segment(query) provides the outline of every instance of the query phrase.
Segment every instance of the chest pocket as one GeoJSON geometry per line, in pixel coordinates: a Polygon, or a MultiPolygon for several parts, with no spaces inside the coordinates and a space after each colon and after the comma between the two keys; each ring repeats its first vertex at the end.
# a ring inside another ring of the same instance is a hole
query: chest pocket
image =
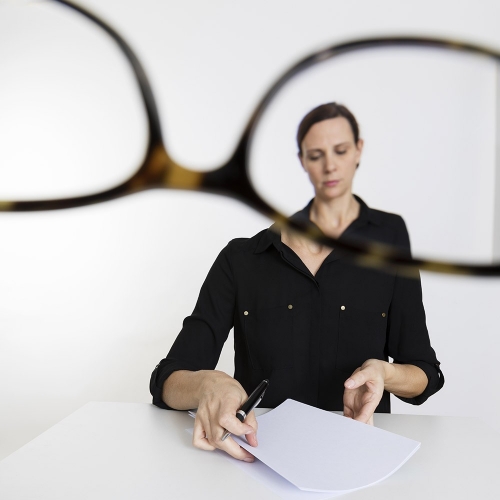
{"type": "Polygon", "coordinates": [[[368,359],[385,359],[386,330],[387,328],[387,313],[383,311],[374,312],[352,307],[347,304],[339,308],[339,327],[336,366],[337,369],[351,373],[368,359]]]}
{"type": "Polygon", "coordinates": [[[310,308],[307,298],[271,307],[262,307],[254,310],[250,309],[242,311],[243,317],[244,334],[251,362],[254,368],[268,371],[273,369],[290,368],[294,366],[298,356],[307,355],[309,350],[310,324],[310,308]]]}

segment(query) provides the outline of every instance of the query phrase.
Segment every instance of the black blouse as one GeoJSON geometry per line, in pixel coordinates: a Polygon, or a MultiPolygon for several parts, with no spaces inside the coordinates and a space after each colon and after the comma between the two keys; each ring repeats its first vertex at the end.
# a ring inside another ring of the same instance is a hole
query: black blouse
{"type": "MultiPolygon", "coordinates": [[[[334,248],[314,277],[297,255],[281,241],[280,233],[272,226],[252,237],[232,240],[221,252],[212,267],[202,287],[193,313],[184,320],[183,327],[168,354],[152,372],[150,387],[154,404],[162,408],[169,408],[162,400],[162,385],[170,374],[177,370],[206,370],[215,368],[228,333],[234,326],[235,376],[248,394],[264,379],[269,379],[270,385],[260,406],[273,408],[289,398],[327,410],[343,410],[344,381],[367,359],[387,360],[390,356],[395,363],[412,364],[421,368],[427,375],[428,385],[422,394],[414,398],[399,398],[413,404],[420,404],[442,387],[444,379],[427,333],[419,273],[412,278],[355,265],[343,254],[334,248]]],[[[342,238],[378,241],[411,251],[405,223],[400,216],[371,209],[358,197],[361,206],[360,215],[342,234],[342,238]]],[[[390,412],[390,394],[385,392],[376,412],[390,412]]],[[[311,204],[293,216],[308,222],[311,204]]]]}

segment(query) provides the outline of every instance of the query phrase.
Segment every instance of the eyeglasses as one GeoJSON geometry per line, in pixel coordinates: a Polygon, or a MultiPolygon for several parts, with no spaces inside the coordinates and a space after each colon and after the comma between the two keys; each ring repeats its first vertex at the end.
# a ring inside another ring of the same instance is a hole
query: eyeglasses
{"type": "Polygon", "coordinates": [[[409,271],[416,269],[457,274],[500,275],[500,204],[499,165],[495,155],[498,142],[496,78],[500,53],[486,47],[441,39],[409,37],[365,39],[329,47],[297,62],[269,89],[252,114],[230,159],[218,168],[206,171],[187,168],[166,150],[153,92],[140,62],[126,41],[113,28],[86,10],[65,0],[54,0],[43,5],[30,4],[0,17],[0,63],[5,76],[0,79],[0,135],[3,139],[0,156],[0,211],[29,211],[63,209],[100,203],[148,189],[163,188],[208,192],[232,197],[276,221],[279,228],[289,228],[330,247],[343,249],[360,265],[409,271]],[[409,224],[415,258],[375,241],[356,241],[328,238],[316,228],[287,218],[313,196],[312,188],[300,166],[294,141],[298,122],[311,108],[330,100],[344,103],[351,109],[359,120],[366,147],[355,179],[355,191],[374,208],[401,213],[409,224]],[[32,36],[27,45],[24,29],[32,36]]]}

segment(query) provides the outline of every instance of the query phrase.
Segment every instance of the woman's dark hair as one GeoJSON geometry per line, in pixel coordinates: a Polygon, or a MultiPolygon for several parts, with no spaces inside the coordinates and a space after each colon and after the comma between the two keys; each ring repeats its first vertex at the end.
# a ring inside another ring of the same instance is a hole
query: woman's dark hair
{"type": "Polygon", "coordinates": [[[299,155],[302,155],[302,141],[312,126],[316,123],[329,119],[340,117],[346,118],[350,125],[354,138],[354,143],[357,144],[359,139],[359,128],[356,119],[349,109],[343,105],[333,102],[320,105],[307,113],[300,123],[297,132],[297,146],[298,144],[299,155]]]}

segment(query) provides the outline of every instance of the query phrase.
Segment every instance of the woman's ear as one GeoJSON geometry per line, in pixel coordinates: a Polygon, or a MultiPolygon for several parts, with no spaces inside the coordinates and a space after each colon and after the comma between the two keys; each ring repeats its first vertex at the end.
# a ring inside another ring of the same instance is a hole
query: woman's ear
{"type": "Polygon", "coordinates": [[[356,163],[359,164],[363,148],[364,144],[364,142],[362,138],[358,139],[356,146],[356,163]]]}
{"type": "Polygon", "coordinates": [[[361,156],[364,144],[364,143],[363,139],[358,139],[358,141],[356,145],[356,169],[359,167],[360,161],[361,156]]]}

